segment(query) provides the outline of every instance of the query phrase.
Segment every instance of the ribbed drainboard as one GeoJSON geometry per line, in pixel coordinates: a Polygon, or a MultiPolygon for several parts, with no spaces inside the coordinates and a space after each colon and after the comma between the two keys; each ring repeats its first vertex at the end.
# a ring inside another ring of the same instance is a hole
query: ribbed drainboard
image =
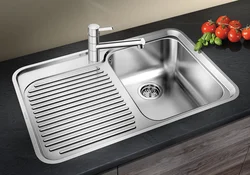
{"type": "Polygon", "coordinates": [[[98,67],[89,67],[43,79],[35,82],[28,87],[25,94],[27,99],[26,100],[34,118],[32,118],[33,123],[32,124],[35,129],[37,138],[38,138],[43,149],[52,154],[62,155],[76,150],[123,133],[132,130],[136,128],[134,116],[117,90],[110,77],[102,70],[98,67]]]}

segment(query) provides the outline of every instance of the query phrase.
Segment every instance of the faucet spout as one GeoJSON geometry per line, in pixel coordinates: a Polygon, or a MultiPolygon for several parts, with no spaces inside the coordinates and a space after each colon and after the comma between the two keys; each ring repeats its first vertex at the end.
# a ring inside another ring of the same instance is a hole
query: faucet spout
{"type": "Polygon", "coordinates": [[[118,48],[121,47],[137,46],[141,49],[144,48],[145,43],[146,43],[144,38],[134,39],[122,40],[118,41],[104,42],[100,43],[99,41],[100,31],[104,31],[113,30],[113,28],[112,27],[100,28],[101,27],[97,24],[90,24],[88,27],[88,54],[89,62],[91,63],[98,62],[100,61],[99,54],[99,50],[102,49],[118,48]]]}
{"type": "Polygon", "coordinates": [[[105,42],[100,43],[97,45],[96,46],[97,49],[102,49],[117,48],[122,47],[137,46],[142,49],[143,48],[144,48],[145,43],[146,43],[144,38],[138,38],[140,39],[135,39],[121,40],[117,41],[105,42]]]}

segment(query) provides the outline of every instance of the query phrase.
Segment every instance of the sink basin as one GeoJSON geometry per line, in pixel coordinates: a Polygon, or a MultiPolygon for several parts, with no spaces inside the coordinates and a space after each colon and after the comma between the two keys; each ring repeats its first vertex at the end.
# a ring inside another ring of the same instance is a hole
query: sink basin
{"type": "Polygon", "coordinates": [[[100,54],[103,62],[92,64],[88,64],[88,50],[79,52],[21,68],[14,73],[12,79],[36,155],[42,161],[49,164],[53,164],[63,162],[145,132],[230,101],[236,98],[239,93],[238,87],[203,53],[198,53],[193,51],[194,44],[186,35],[175,29],[166,29],[141,36],[146,40],[145,49],[138,49],[137,47],[123,48],[111,50],[103,50],[100,54]]]}
{"type": "Polygon", "coordinates": [[[162,120],[170,118],[180,114],[192,113],[207,109],[233,99],[238,95],[238,90],[234,83],[220,71],[204,53],[199,54],[193,51],[193,44],[179,32],[169,30],[166,37],[158,38],[150,38],[144,37],[148,40],[143,51],[134,47],[112,52],[108,55],[106,60],[111,66],[140,110],[144,115],[146,117],[153,120],[162,120]]]}

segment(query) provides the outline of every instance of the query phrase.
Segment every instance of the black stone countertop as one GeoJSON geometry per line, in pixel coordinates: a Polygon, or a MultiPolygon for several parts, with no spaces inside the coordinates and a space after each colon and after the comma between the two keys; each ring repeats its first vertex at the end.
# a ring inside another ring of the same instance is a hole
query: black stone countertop
{"type": "MultiPolygon", "coordinates": [[[[21,57],[6,61],[0,63],[0,174],[7,175],[13,175],[30,174],[35,175],[39,174],[54,175],[66,175],[95,174],[104,171],[145,155],[167,147],[184,141],[193,137],[207,132],[218,127],[241,118],[245,117],[250,114],[250,41],[246,42],[242,40],[240,44],[234,44],[225,42],[222,47],[217,47],[213,46],[202,49],[238,86],[240,90],[240,96],[235,100],[189,117],[156,129],[98,150],[68,161],[58,164],[51,165],[43,163],[37,158],[33,149],[18,101],[11,80],[13,72],[23,66],[83,50],[87,49],[87,41],[80,42],[49,50],[21,57]]],[[[186,34],[195,42],[201,36],[200,27],[202,23],[209,19],[216,20],[218,16],[227,14],[231,19],[240,19],[243,25],[250,24],[250,18],[249,14],[250,8],[250,0],[241,0],[232,3],[168,19],[111,34],[101,37],[101,41],[124,39],[166,28],[176,28],[183,31],[186,34]]]]}

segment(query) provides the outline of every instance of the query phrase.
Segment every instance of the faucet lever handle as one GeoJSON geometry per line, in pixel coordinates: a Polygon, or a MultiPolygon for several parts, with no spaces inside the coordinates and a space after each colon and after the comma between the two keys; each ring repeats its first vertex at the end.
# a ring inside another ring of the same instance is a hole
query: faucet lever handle
{"type": "Polygon", "coordinates": [[[99,28],[99,32],[105,31],[109,31],[113,30],[113,27],[105,27],[103,28],[99,28]]]}

